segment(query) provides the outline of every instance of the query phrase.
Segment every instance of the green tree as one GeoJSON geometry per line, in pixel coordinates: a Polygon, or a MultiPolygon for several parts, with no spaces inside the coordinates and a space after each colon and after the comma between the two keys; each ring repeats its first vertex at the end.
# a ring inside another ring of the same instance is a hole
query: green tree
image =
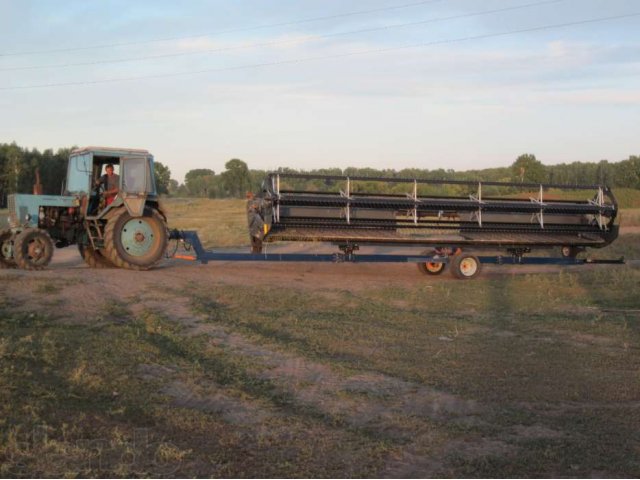
{"type": "Polygon", "coordinates": [[[237,159],[230,159],[225,165],[225,171],[221,174],[223,187],[227,196],[239,198],[245,196],[247,192],[251,191],[251,178],[247,164],[241,160],[237,159]]]}
{"type": "Polygon", "coordinates": [[[215,172],[210,169],[194,169],[187,172],[185,176],[185,185],[190,196],[209,197],[215,186],[215,172]]]}
{"type": "Polygon", "coordinates": [[[178,182],[178,181],[174,179],[170,179],[168,186],[168,193],[171,195],[177,195],[181,186],[178,182]]]}
{"type": "Polygon", "coordinates": [[[169,168],[160,162],[154,161],[154,173],[156,185],[157,193],[162,194],[168,194],[171,180],[171,173],[169,168]]]}
{"type": "Polygon", "coordinates": [[[629,159],[622,161],[617,164],[617,171],[615,177],[615,182],[617,186],[633,188],[640,188],[640,156],[630,156],[629,159]]]}
{"type": "Polygon", "coordinates": [[[24,168],[24,152],[15,142],[5,147],[4,152],[4,158],[2,175],[4,180],[5,189],[6,193],[18,193],[20,186],[20,177],[24,168]]]}
{"type": "Polygon", "coordinates": [[[535,155],[531,154],[521,154],[511,166],[512,174],[514,181],[524,183],[530,182],[531,183],[543,183],[547,177],[545,167],[541,162],[536,159],[535,155]]]}

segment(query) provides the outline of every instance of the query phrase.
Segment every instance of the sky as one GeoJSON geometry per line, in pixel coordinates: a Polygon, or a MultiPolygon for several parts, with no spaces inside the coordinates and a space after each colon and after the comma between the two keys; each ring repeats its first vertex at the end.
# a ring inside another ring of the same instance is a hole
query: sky
{"type": "Polygon", "coordinates": [[[521,153],[532,153],[545,164],[579,161],[618,161],[640,153],[640,2],[632,0],[311,0],[77,1],[0,0],[0,143],[16,141],[20,146],[39,149],[94,145],[148,149],[181,182],[189,169],[208,168],[220,173],[229,159],[238,157],[254,169],[347,167],[449,169],[462,170],[510,165],[521,153]]]}

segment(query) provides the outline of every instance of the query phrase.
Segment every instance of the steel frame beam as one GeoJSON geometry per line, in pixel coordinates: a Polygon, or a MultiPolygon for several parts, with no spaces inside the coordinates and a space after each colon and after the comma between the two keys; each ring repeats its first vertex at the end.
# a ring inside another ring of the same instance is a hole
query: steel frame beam
{"type": "MultiPolygon", "coordinates": [[[[345,262],[360,263],[449,263],[449,256],[378,254],[335,253],[331,254],[269,253],[254,254],[250,253],[224,253],[205,250],[200,241],[196,231],[181,231],[175,230],[170,233],[170,239],[182,241],[187,248],[195,253],[194,257],[181,255],[176,258],[195,260],[205,264],[211,261],[238,261],[261,262],[320,262],[341,263],[345,262]]],[[[584,259],[560,257],[527,257],[520,255],[496,255],[492,256],[477,256],[481,264],[509,265],[573,265],[596,264],[623,264],[625,259],[584,259]]]]}

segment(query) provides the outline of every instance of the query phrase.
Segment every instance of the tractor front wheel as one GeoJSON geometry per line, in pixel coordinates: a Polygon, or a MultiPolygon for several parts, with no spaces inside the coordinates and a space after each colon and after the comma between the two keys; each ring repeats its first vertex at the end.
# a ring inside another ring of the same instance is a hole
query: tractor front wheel
{"type": "Polygon", "coordinates": [[[146,209],[142,217],[132,217],[126,209],[122,209],[108,220],[104,233],[105,253],[108,260],[118,267],[136,270],[147,270],[156,264],[163,257],[167,247],[168,238],[166,224],[164,219],[156,209],[146,209]]]}
{"type": "Polygon", "coordinates": [[[19,268],[27,270],[42,270],[49,264],[52,258],[54,246],[49,234],[43,230],[35,228],[27,228],[17,235],[14,242],[13,249],[14,258],[16,263],[19,268]]]}
{"type": "Polygon", "coordinates": [[[0,231],[0,268],[15,268],[16,264],[13,253],[15,236],[13,232],[9,229],[4,229],[0,231]]]}

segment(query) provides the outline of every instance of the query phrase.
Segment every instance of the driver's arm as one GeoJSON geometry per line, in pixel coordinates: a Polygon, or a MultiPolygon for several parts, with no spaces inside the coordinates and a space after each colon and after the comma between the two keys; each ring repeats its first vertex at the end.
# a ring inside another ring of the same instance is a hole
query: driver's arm
{"type": "Polygon", "coordinates": [[[94,186],[99,187],[101,184],[106,186],[107,182],[107,176],[108,175],[104,174],[98,178],[94,183],[94,186]]]}

